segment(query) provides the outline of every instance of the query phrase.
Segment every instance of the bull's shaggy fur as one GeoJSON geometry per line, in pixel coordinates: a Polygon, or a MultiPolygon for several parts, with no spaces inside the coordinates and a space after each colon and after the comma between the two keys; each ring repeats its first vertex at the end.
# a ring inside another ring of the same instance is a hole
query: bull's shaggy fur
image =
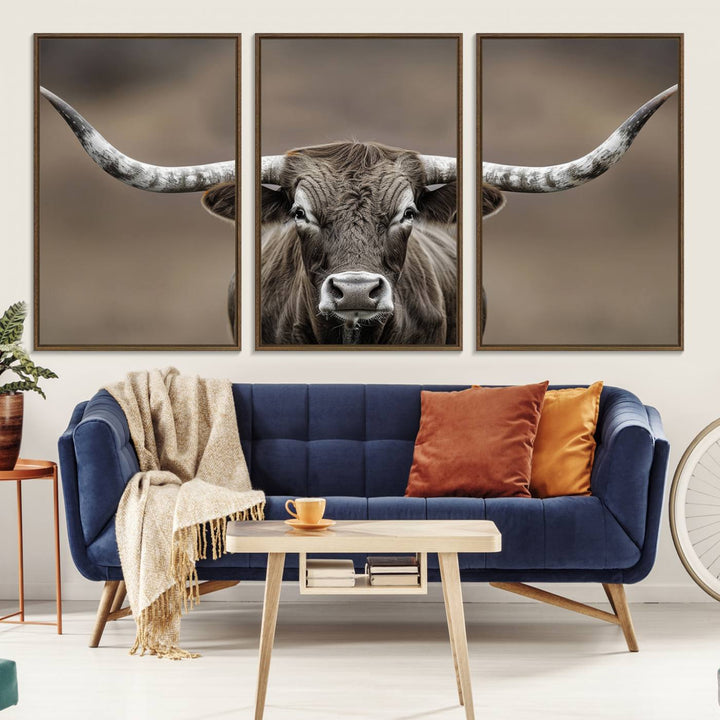
{"type": "Polygon", "coordinates": [[[319,289],[329,274],[348,271],[364,271],[381,274],[391,282],[394,312],[360,322],[354,333],[355,342],[366,344],[421,345],[457,344],[457,275],[456,186],[454,182],[429,190],[423,167],[416,153],[372,143],[347,142],[302,149],[288,152],[277,191],[264,186],[262,198],[261,283],[262,344],[337,344],[348,340],[342,320],[318,313],[319,289]],[[298,187],[309,200],[316,222],[297,224],[290,213],[298,187]],[[410,190],[418,214],[411,223],[394,222],[410,190]]]}

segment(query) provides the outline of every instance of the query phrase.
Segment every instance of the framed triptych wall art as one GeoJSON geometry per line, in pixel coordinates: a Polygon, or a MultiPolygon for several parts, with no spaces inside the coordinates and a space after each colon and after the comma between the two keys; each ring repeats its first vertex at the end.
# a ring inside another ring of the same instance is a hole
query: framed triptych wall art
{"type": "Polygon", "coordinates": [[[477,42],[478,117],[478,221],[477,316],[478,349],[682,349],[682,35],[480,35],[477,42]]]}
{"type": "Polygon", "coordinates": [[[39,349],[237,349],[239,345],[239,294],[236,289],[239,260],[239,238],[236,221],[239,144],[239,35],[36,35],[35,193],[35,345],[39,349]]]}
{"type": "MultiPolygon", "coordinates": [[[[255,36],[255,348],[265,350],[338,349],[456,350],[462,348],[462,36],[458,34],[263,34],[255,36]]],[[[682,349],[682,35],[479,35],[477,39],[477,349],[682,349]]],[[[240,35],[41,35],[35,35],[35,347],[41,349],[240,349],[239,277],[240,35]]]]}
{"type": "Polygon", "coordinates": [[[256,349],[459,349],[461,341],[461,77],[462,39],[460,35],[256,35],[256,349]]]}

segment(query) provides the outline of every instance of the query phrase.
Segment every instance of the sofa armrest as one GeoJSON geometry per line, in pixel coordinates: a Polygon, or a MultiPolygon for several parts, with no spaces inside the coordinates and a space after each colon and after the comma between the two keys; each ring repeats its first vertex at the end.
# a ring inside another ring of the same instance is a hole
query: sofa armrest
{"type": "Polygon", "coordinates": [[[58,448],[60,471],[63,493],[63,502],[65,513],[68,539],[74,563],[83,576],[91,580],[101,580],[106,579],[102,573],[88,557],[81,526],[77,482],[77,467],[72,436],[75,427],[81,421],[87,402],[82,402],[75,407],[67,429],[63,432],[58,441],[58,448]]]}
{"type": "Polygon", "coordinates": [[[648,416],[649,425],[655,441],[655,444],[664,446],[665,451],[669,452],[669,442],[665,434],[665,433],[660,414],[655,407],[648,406],[644,406],[648,416]]]}
{"type": "Polygon", "coordinates": [[[605,387],[601,399],[600,416],[598,424],[598,441],[591,481],[592,493],[601,499],[608,510],[638,547],[642,548],[645,538],[650,477],[654,454],[655,436],[648,413],[638,398],[630,392],[614,387],[605,387]]]}
{"type": "Polygon", "coordinates": [[[652,568],[656,557],[660,524],[663,506],[664,488],[668,469],[670,445],[665,435],[660,415],[654,407],[645,406],[654,440],[654,453],[650,476],[647,506],[647,521],[641,557],[638,563],[630,569],[623,571],[623,583],[635,583],[645,578],[652,568]]]}
{"type": "Polygon", "coordinates": [[[77,470],[79,509],[85,544],[91,543],[113,517],[127,482],[139,469],[138,459],[131,441],[126,418],[116,400],[106,390],[100,390],[87,404],[81,421],[75,426],[73,433],[77,470]]]}

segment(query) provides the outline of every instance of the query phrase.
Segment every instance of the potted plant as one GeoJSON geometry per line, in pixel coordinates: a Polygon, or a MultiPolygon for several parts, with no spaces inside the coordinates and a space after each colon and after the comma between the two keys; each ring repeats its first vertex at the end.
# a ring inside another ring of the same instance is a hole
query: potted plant
{"type": "Polygon", "coordinates": [[[45,395],[38,383],[40,378],[58,378],[55,373],[34,363],[20,344],[27,312],[27,304],[23,301],[11,305],[0,319],[0,376],[7,371],[13,372],[19,379],[0,385],[0,470],[13,470],[18,458],[22,434],[23,416],[23,391],[36,391],[45,399],[45,395]]]}

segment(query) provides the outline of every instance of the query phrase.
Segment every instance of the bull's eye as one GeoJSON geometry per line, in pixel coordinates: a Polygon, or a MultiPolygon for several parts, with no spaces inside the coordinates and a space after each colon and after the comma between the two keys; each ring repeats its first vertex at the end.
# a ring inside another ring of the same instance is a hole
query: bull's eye
{"type": "Polygon", "coordinates": [[[296,207],[291,210],[292,217],[296,220],[306,220],[306,214],[304,210],[300,207],[296,207]]]}
{"type": "Polygon", "coordinates": [[[409,206],[404,212],[402,218],[402,222],[412,222],[417,216],[417,211],[415,207],[409,206]]]}

